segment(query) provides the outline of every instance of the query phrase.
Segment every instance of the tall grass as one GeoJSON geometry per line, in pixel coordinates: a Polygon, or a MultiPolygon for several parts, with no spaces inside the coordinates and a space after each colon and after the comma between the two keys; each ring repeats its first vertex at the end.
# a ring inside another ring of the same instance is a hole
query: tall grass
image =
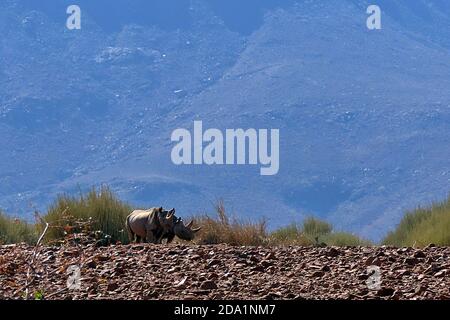
{"type": "Polygon", "coordinates": [[[413,211],[406,213],[396,229],[387,235],[383,242],[385,244],[397,246],[425,246],[431,243],[433,243],[437,245],[446,246],[450,245],[450,194],[446,201],[440,203],[436,203],[427,208],[419,208],[413,211]]]}
{"type": "Polygon", "coordinates": [[[271,233],[270,238],[270,243],[273,245],[291,245],[314,246],[354,246],[371,245],[370,241],[364,240],[352,234],[344,232],[333,232],[333,226],[327,222],[313,217],[309,217],[304,220],[302,224],[300,225],[294,223],[285,227],[280,228],[271,233]]]}
{"type": "Polygon", "coordinates": [[[102,187],[99,191],[93,189],[85,195],[81,194],[77,197],[65,195],[59,196],[43,218],[50,224],[50,228],[46,236],[47,241],[56,240],[63,238],[66,232],[75,231],[80,231],[71,229],[80,221],[90,222],[90,226],[93,231],[99,231],[106,235],[110,236],[110,240],[114,243],[118,241],[125,243],[129,242],[125,228],[125,221],[126,217],[132,210],[131,206],[121,201],[106,187],[102,187]]]}
{"type": "Polygon", "coordinates": [[[365,239],[363,239],[353,234],[346,232],[332,232],[323,237],[323,241],[326,245],[331,246],[349,246],[353,247],[358,246],[371,246],[374,244],[370,241],[365,239]]]}
{"type": "Polygon", "coordinates": [[[313,239],[309,237],[303,232],[303,227],[295,223],[292,223],[287,226],[279,228],[272,232],[269,236],[269,243],[272,245],[293,245],[306,246],[310,246],[314,244],[313,239]]]}
{"type": "Polygon", "coordinates": [[[12,218],[7,216],[0,211],[0,244],[8,244],[19,243],[24,242],[30,244],[37,242],[37,231],[34,225],[33,225],[21,220],[12,218]]]}
{"type": "Polygon", "coordinates": [[[331,224],[325,221],[320,220],[313,217],[309,217],[304,220],[302,229],[304,234],[311,238],[313,238],[317,242],[319,238],[329,234],[332,232],[333,228],[331,224]]]}
{"type": "Polygon", "coordinates": [[[220,200],[216,206],[216,217],[211,217],[207,215],[198,216],[194,219],[202,228],[196,238],[196,243],[203,244],[216,244],[225,243],[231,245],[242,245],[255,246],[264,245],[267,239],[266,222],[262,220],[256,222],[244,221],[233,218],[234,219],[229,218],[225,210],[224,203],[220,200]]]}
{"type": "MultiPolygon", "coordinates": [[[[196,225],[201,226],[202,230],[198,233],[194,242],[200,244],[217,244],[222,243],[239,246],[261,246],[293,245],[308,246],[367,246],[371,243],[352,234],[344,232],[335,232],[331,223],[311,217],[305,219],[302,224],[291,224],[271,232],[267,231],[266,222],[262,220],[255,221],[232,218],[227,214],[223,202],[219,200],[214,216],[204,215],[196,217],[196,225]]],[[[127,243],[128,239],[124,224],[127,215],[132,211],[132,207],[118,199],[107,187],[103,187],[99,190],[93,189],[85,194],[81,194],[77,197],[66,195],[59,196],[49,208],[43,219],[51,225],[45,237],[45,241],[61,240],[69,233],[82,232],[80,221],[86,223],[91,231],[108,237],[108,242],[115,242],[127,243]]],[[[433,243],[437,245],[446,246],[450,245],[450,195],[447,200],[433,205],[428,208],[422,208],[406,213],[396,230],[389,233],[382,244],[400,246],[423,246],[433,243]]],[[[24,242],[31,244],[35,243],[42,229],[42,223],[31,224],[21,220],[11,218],[0,212],[0,244],[4,244],[24,242]]]]}

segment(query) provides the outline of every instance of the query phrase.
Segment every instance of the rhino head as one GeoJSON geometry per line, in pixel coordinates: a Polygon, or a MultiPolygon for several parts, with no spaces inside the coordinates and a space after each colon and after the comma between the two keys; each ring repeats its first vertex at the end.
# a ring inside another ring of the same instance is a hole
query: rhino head
{"type": "Polygon", "coordinates": [[[195,220],[193,220],[186,225],[184,223],[182,219],[178,218],[175,222],[173,229],[173,233],[180,239],[190,241],[194,239],[195,235],[201,228],[201,227],[196,228],[192,228],[194,221],[195,220]]]}
{"type": "Polygon", "coordinates": [[[165,210],[161,207],[157,209],[157,211],[159,223],[163,231],[166,232],[173,230],[175,223],[178,220],[175,216],[175,208],[173,208],[169,211],[165,210]]]}

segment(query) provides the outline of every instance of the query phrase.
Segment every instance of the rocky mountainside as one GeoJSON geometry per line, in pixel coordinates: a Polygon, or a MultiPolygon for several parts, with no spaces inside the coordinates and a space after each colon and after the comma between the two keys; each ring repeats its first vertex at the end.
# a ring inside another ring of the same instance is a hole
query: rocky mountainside
{"type": "Polygon", "coordinates": [[[293,247],[277,248],[216,246],[156,245],[122,245],[97,248],[93,246],[79,247],[40,247],[28,281],[26,275],[33,251],[33,247],[21,245],[0,246],[0,299],[19,299],[24,297],[25,284],[29,283],[29,296],[44,299],[339,299],[450,299],[450,252],[450,248],[428,247],[421,250],[409,248],[334,248],[293,247]],[[369,268],[379,267],[379,278],[374,278],[369,268]],[[78,266],[80,271],[77,277],[72,266],[78,266]],[[67,289],[68,282],[72,289],[67,289]]]}
{"type": "Polygon", "coordinates": [[[273,227],[300,220],[310,213],[329,220],[340,229],[346,229],[377,241],[399,221],[405,210],[447,196],[450,183],[450,103],[450,6],[445,0],[381,1],[383,30],[370,31],[365,27],[367,2],[354,0],[302,1],[250,1],[241,7],[238,1],[164,1],[113,1],[78,1],[83,13],[81,30],[69,31],[65,27],[67,1],[3,0],[0,6],[0,207],[10,214],[31,217],[32,207],[43,210],[61,192],[76,193],[93,185],[108,184],[124,199],[141,206],[161,205],[176,208],[185,215],[207,211],[215,199],[222,197],[236,215],[252,219],[265,216],[273,227]],[[202,120],[206,128],[280,128],[280,172],[277,176],[261,177],[257,166],[175,166],[170,159],[170,133],[177,128],[191,128],[194,120],[202,120]]]}

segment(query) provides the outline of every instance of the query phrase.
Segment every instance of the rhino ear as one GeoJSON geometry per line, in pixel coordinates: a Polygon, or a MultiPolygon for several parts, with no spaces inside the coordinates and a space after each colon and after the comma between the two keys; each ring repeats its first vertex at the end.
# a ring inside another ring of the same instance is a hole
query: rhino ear
{"type": "Polygon", "coordinates": [[[157,212],[162,212],[163,211],[163,207],[159,207],[157,210],[159,211],[157,212]]]}

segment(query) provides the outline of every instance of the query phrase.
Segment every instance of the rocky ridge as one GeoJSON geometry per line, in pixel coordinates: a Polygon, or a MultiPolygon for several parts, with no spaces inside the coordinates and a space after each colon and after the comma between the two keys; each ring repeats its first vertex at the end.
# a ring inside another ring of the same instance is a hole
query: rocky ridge
{"type": "Polygon", "coordinates": [[[0,246],[0,299],[24,299],[28,279],[28,298],[51,299],[450,299],[450,248],[430,246],[422,249],[382,247],[327,247],[323,248],[305,247],[236,247],[224,245],[203,246],[191,245],[172,245],[164,246],[142,244],[99,247],[92,245],[83,246],[41,247],[27,279],[27,274],[34,247],[20,244],[0,246]],[[80,289],[68,289],[68,284],[73,285],[73,275],[68,271],[70,266],[80,267],[80,289]],[[367,286],[373,279],[368,267],[379,267],[381,284],[378,288],[367,286]]]}

